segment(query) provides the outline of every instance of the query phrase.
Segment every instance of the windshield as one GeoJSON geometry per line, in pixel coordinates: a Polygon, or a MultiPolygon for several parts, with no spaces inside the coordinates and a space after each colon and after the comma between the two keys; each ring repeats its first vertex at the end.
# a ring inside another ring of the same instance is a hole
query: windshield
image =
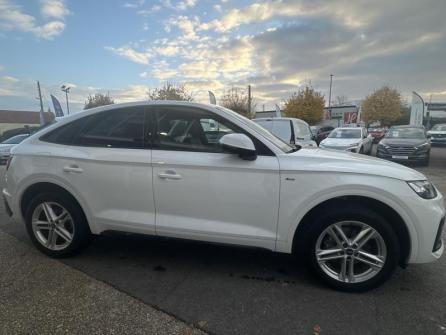
{"type": "Polygon", "coordinates": [[[274,134],[275,135],[285,142],[289,143],[289,142],[292,138],[292,133],[291,124],[289,120],[254,120],[254,122],[255,122],[274,134]]]}
{"type": "Polygon", "coordinates": [[[386,138],[392,138],[411,139],[425,139],[425,133],[423,129],[417,128],[391,128],[386,136],[386,138]]]}
{"type": "Polygon", "coordinates": [[[216,108],[222,111],[230,114],[251,129],[256,132],[260,134],[277,147],[286,153],[295,151],[295,148],[285,142],[261,126],[256,123],[237,113],[229,109],[220,106],[216,106],[216,108]]]}
{"type": "Polygon", "coordinates": [[[361,138],[361,129],[335,129],[329,134],[328,138],[333,138],[348,139],[352,139],[361,138]]]}
{"type": "Polygon", "coordinates": [[[434,125],[431,130],[434,131],[446,131],[446,124],[441,124],[443,125],[438,124],[440,125],[434,125]]]}
{"type": "Polygon", "coordinates": [[[5,144],[18,144],[23,141],[23,140],[29,136],[28,134],[20,134],[22,135],[17,135],[10,138],[0,143],[5,144]]]}

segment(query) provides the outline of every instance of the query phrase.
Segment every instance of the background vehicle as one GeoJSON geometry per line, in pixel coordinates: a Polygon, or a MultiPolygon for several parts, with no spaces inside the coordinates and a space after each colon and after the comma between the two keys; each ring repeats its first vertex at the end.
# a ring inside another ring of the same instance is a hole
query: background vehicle
{"type": "Polygon", "coordinates": [[[260,118],[252,120],[257,123],[272,133],[280,138],[287,143],[294,145],[298,145],[302,147],[317,147],[316,143],[313,139],[313,135],[309,126],[305,121],[295,118],[260,118]]]}
{"type": "Polygon", "coordinates": [[[321,141],[325,139],[330,133],[335,128],[331,126],[312,126],[311,128],[312,132],[315,137],[315,140],[318,145],[319,145],[321,141]]]}
{"type": "Polygon", "coordinates": [[[372,137],[368,135],[367,130],[363,127],[341,127],[333,130],[326,139],[321,142],[319,146],[322,148],[342,150],[358,153],[370,154],[372,149],[372,137]]]}
{"type": "Polygon", "coordinates": [[[28,137],[29,137],[29,134],[21,134],[12,137],[0,143],[0,164],[5,164],[8,159],[9,158],[11,149],[28,137]]]}
{"type": "Polygon", "coordinates": [[[427,133],[430,138],[430,141],[432,145],[439,144],[446,144],[446,124],[437,124],[432,127],[427,133]]]}
{"type": "Polygon", "coordinates": [[[384,138],[379,143],[377,151],[377,157],[399,162],[416,162],[428,166],[429,162],[431,146],[426,134],[424,127],[417,127],[408,125],[406,126],[397,126],[391,127],[384,138]]]}
{"type": "Polygon", "coordinates": [[[383,283],[392,273],[398,264],[431,262],[439,258],[443,251],[441,233],[445,212],[443,198],[423,174],[403,166],[385,161],[349,153],[315,149],[296,149],[282,141],[259,125],[223,107],[183,102],[158,101],[110,105],[92,109],[71,115],[31,136],[13,150],[6,173],[3,195],[7,212],[24,220],[30,238],[39,250],[52,257],[64,257],[81,250],[88,242],[90,234],[99,234],[111,230],[257,247],[285,253],[297,253],[306,258],[318,277],[334,288],[350,291],[366,290],[383,283]],[[212,131],[223,131],[218,142],[209,140],[203,128],[212,123],[212,131]]]}
{"type": "Polygon", "coordinates": [[[387,130],[388,129],[380,127],[378,128],[368,128],[368,133],[372,136],[373,140],[373,143],[377,143],[384,137],[387,130]]]}

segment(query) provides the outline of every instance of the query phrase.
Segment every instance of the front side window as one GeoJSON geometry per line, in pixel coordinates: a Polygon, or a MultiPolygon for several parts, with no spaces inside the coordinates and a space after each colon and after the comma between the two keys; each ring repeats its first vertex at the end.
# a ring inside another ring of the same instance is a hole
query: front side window
{"type": "Polygon", "coordinates": [[[295,135],[300,138],[305,138],[311,136],[311,131],[308,125],[304,123],[300,122],[296,122],[298,130],[298,134],[295,135]]]}
{"type": "Polygon", "coordinates": [[[98,147],[140,149],[144,148],[144,124],[145,122],[144,109],[140,107],[132,107],[134,108],[119,109],[106,111],[82,118],[74,121],[47,134],[42,136],[41,140],[61,144],[98,147]]]}
{"type": "Polygon", "coordinates": [[[263,145],[263,144],[240,128],[227,120],[211,113],[199,109],[176,106],[168,106],[164,107],[159,107],[155,115],[155,129],[154,148],[165,150],[176,150],[198,152],[207,152],[222,153],[224,151],[219,142],[220,138],[226,134],[235,133],[244,133],[252,139],[260,155],[271,151],[263,145]]]}

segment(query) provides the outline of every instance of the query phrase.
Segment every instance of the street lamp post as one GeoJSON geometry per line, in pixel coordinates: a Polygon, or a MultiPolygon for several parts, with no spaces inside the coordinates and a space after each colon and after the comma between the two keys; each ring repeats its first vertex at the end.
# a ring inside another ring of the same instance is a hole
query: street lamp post
{"type": "Polygon", "coordinates": [[[328,110],[329,108],[330,119],[332,119],[331,102],[331,98],[332,86],[332,82],[333,74],[330,74],[330,80],[329,95],[328,110]]]}
{"type": "Polygon", "coordinates": [[[69,106],[68,95],[69,91],[71,88],[71,87],[64,85],[62,85],[61,88],[61,90],[65,92],[66,96],[67,112],[68,116],[69,114],[69,106]]]}

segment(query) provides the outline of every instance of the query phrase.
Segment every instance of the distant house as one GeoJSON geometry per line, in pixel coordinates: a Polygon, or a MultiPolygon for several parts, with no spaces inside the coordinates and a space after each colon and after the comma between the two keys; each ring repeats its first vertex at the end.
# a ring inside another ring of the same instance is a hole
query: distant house
{"type": "MultiPolygon", "coordinates": [[[[27,129],[32,129],[40,126],[40,117],[39,112],[31,111],[4,110],[0,110],[0,135],[2,139],[7,138],[9,134],[13,135],[26,132],[27,129]]],[[[44,112],[45,122],[51,122],[54,118],[54,114],[49,112],[44,112]]]]}

